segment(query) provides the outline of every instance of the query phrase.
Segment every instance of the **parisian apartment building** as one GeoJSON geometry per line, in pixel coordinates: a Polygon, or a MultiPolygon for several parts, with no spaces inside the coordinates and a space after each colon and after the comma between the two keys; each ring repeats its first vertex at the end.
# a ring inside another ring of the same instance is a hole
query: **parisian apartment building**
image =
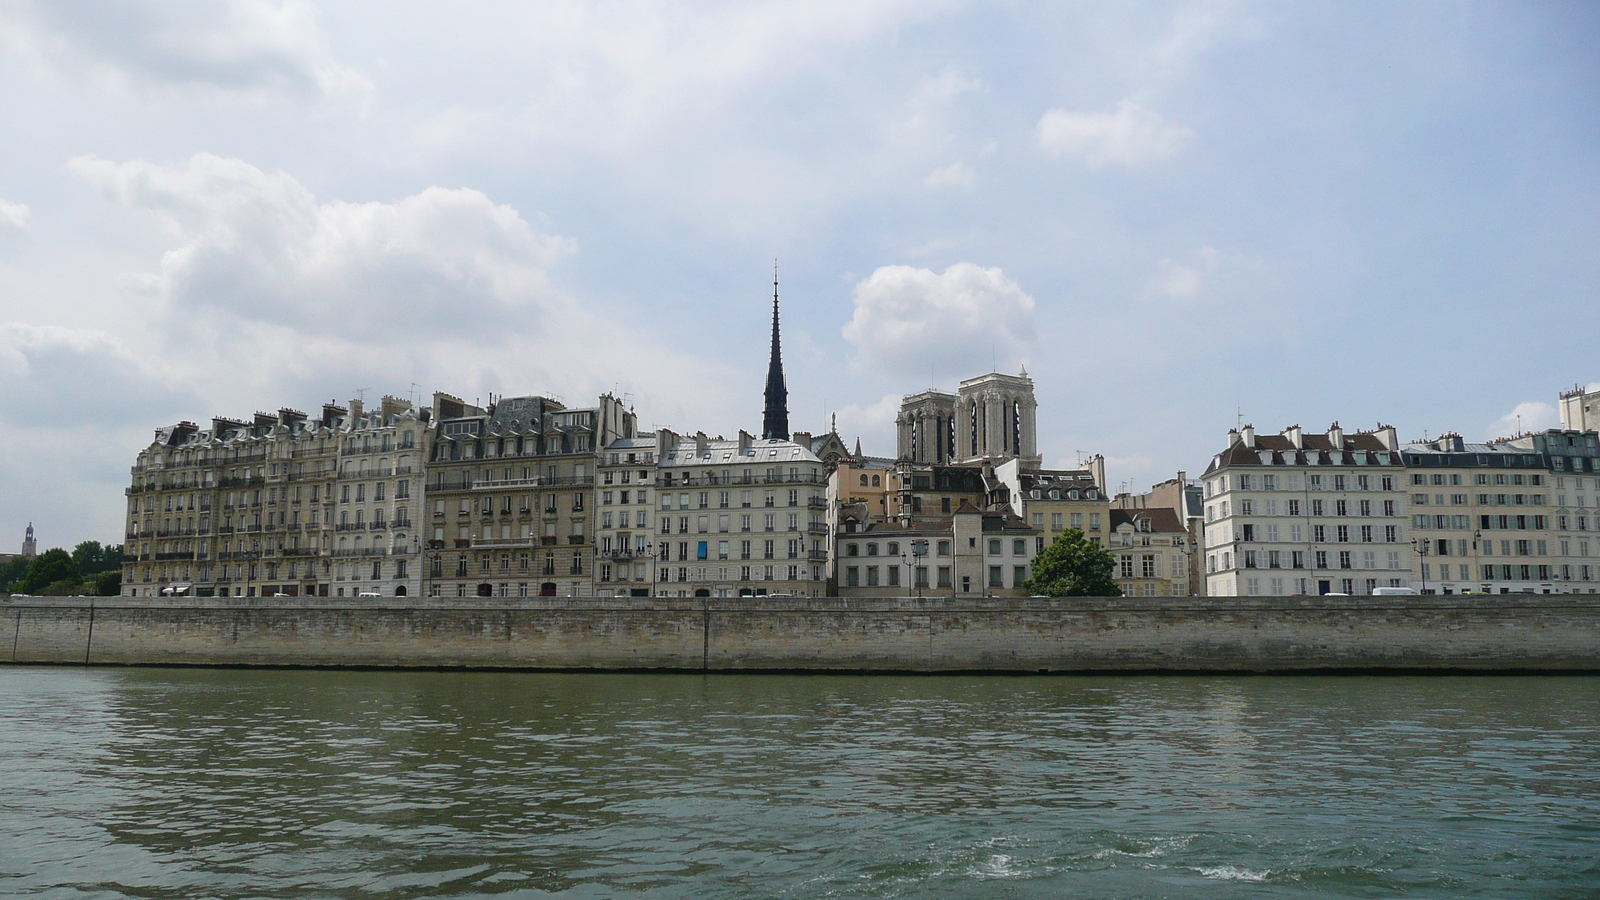
{"type": "Polygon", "coordinates": [[[1595,393],[1577,389],[1561,395],[1562,427],[1479,443],[1453,433],[1424,441],[1400,443],[1391,427],[1347,435],[1336,424],[1321,435],[1290,428],[1277,435],[1258,436],[1250,426],[1229,432],[1229,446],[1214,457],[1203,479],[1205,581],[1207,592],[1221,595],[1368,594],[1385,587],[1435,594],[1593,593],[1600,589],[1600,440],[1594,426],[1595,393]]]}

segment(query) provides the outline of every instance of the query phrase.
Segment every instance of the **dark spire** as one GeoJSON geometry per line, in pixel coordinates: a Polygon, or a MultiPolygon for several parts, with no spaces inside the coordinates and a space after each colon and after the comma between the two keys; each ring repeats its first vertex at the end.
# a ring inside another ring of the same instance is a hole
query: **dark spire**
{"type": "Polygon", "coordinates": [[[787,392],[782,367],[780,346],[777,263],[775,259],[772,332],[770,356],[765,392],[765,406],[763,424],[763,438],[788,440],[790,436],[787,409],[787,392]]]}

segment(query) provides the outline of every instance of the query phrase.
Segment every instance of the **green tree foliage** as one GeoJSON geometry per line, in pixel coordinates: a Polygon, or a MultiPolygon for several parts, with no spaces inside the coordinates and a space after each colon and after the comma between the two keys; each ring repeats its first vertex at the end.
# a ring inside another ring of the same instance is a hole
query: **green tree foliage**
{"type": "Polygon", "coordinates": [[[122,573],[119,569],[98,573],[91,577],[87,586],[87,593],[98,596],[116,596],[120,594],[122,579],[122,573]]]}
{"type": "Polygon", "coordinates": [[[1111,552],[1085,537],[1081,530],[1069,529],[1061,534],[1056,541],[1036,556],[1033,567],[1033,576],[1026,581],[1026,587],[1035,595],[1113,597],[1122,595],[1112,577],[1115,561],[1111,552]]]}
{"type": "Polygon", "coordinates": [[[78,571],[71,555],[61,548],[53,548],[35,557],[29,565],[26,573],[15,589],[22,593],[35,594],[59,581],[78,581],[78,571]]]}
{"type": "Polygon", "coordinates": [[[7,592],[21,589],[17,586],[24,578],[31,560],[20,556],[0,565],[0,592],[7,592]]]}
{"type": "Polygon", "coordinates": [[[85,541],[78,544],[71,553],[80,576],[85,577],[120,568],[122,561],[122,545],[102,545],[96,541],[85,541]]]}

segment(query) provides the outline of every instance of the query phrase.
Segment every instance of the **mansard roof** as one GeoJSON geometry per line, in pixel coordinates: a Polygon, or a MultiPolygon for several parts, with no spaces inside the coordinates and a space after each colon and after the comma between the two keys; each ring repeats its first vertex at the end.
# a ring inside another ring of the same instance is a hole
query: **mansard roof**
{"type": "Polygon", "coordinates": [[[1161,533],[1188,533],[1175,510],[1159,507],[1135,509],[1110,509],[1109,524],[1110,531],[1115,532],[1120,525],[1131,524],[1136,532],[1161,533]],[[1140,527],[1141,522],[1148,522],[1148,527],[1140,527]]]}

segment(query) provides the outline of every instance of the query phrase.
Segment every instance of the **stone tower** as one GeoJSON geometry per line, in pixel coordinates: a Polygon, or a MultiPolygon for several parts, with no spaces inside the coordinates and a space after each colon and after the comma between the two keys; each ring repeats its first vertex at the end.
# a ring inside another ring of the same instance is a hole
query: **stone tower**
{"type": "Polygon", "coordinates": [[[905,395],[897,419],[897,458],[921,464],[948,465],[955,457],[955,415],[957,395],[931,389],[915,394],[905,395]]]}
{"type": "Polygon", "coordinates": [[[1037,449],[1036,409],[1033,383],[1024,368],[1019,376],[992,373],[960,382],[956,404],[956,461],[972,464],[985,462],[996,464],[1012,458],[1022,459],[1024,468],[1039,466],[1043,461],[1037,449]]]}
{"type": "Polygon", "coordinates": [[[24,558],[32,558],[36,556],[36,542],[34,530],[31,521],[27,527],[25,533],[25,538],[22,545],[21,554],[24,558]]]}

